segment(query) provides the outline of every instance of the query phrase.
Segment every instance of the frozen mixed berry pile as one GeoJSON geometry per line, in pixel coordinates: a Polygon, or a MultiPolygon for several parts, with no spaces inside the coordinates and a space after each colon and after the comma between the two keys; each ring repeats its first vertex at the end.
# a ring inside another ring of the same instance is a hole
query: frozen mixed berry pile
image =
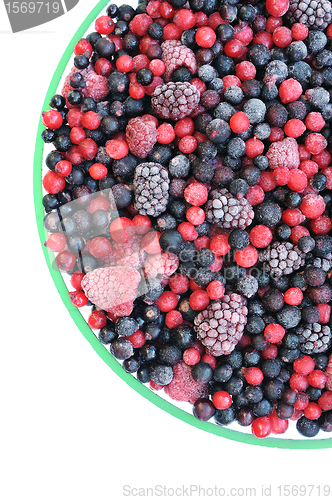
{"type": "Polygon", "coordinates": [[[111,4],[95,22],[95,30],[75,44],[72,66],[60,90],[43,113],[43,141],[50,144],[43,180],[46,230],[50,233],[45,244],[55,255],[55,264],[70,282],[69,295],[72,304],[85,313],[88,325],[128,373],[176,402],[189,402],[196,418],[225,426],[234,422],[261,438],[274,434],[284,434],[292,424],[305,439],[332,431],[332,213],[332,8],[330,0],[275,0],[239,2],[232,0],[144,0],[136,7],[111,4]]]}

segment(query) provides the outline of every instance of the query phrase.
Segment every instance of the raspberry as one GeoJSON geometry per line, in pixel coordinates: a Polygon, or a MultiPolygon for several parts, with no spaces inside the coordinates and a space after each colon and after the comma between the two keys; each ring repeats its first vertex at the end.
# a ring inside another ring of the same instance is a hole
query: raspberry
{"type": "Polygon", "coordinates": [[[150,255],[146,260],[144,266],[144,274],[147,280],[157,278],[161,280],[167,279],[174,274],[177,269],[179,265],[179,261],[178,257],[174,254],[167,252],[162,252],[154,255],[150,255]]]}
{"type": "Polygon", "coordinates": [[[168,171],[158,163],[147,162],[149,163],[142,163],[136,168],[134,176],[135,207],[141,215],[150,215],[156,217],[166,210],[169,194],[168,190],[169,186],[169,182],[168,171]]]}
{"type": "Polygon", "coordinates": [[[187,82],[172,82],[156,87],[152,94],[151,104],[156,114],[164,119],[169,119],[178,120],[187,116],[196,108],[199,103],[200,97],[199,91],[194,86],[187,82]]]}
{"type": "Polygon", "coordinates": [[[178,40],[167,40],[161,44],[163,51],[162,60],[165,65],[165,72],[164,77],[166,82],[170,82],[172,73],[179,67],[184,66],[188,68],[193,75],[197,72],[197,65],[195,55],[192,50],[184,45],[178,40]]]}
{"type": "Polygon", "coordinates": [[[330,391],[332,391],[332,353],[329,358],[328,366],[327,367],[325,371],[325,375],[327,376],[326,388],[330,391]]]}
{"type": "Polygon", "coordinates": [[[243,334],[244,327],[247,321],[247,314],[246,299],[241,295],[234,293],[226,293],[220,300],[211,302],[208,307],[197,315],[194,321],[195,329],[198,335],[199,340],[205,345],[207,352],[215,356],[219,356],[223,354],[229,354],[233,351],[243,334]]]}
{"type": "Polygon", "coordinates": [[[300,166],[300,162],[298,144],[294,138],[286,138],[281,141],[275,142],[271,144],[268,151],[266,155],[269,161],[269,165],[272,170],[278,167],[286,167],[290,169],[296,169],[300,166]]]}
{"type": "Polygon", "coordinates": [[[131,153],[139,158],[146,158],[150,152],[157,141],[157,130],[155,122],[150,118],[150,115],[144,115],[141,117],[136,117],[130,119],[126,128],[126,140],[131,153]]]}
{"type": "Polygon", "coordinates": [[[173,379],[164,389],[166,394],[172,399],[179,401],[185,401],[194,404],[197,399],[208,396],[208,388],[207,383],[197,382],[193,379],[191,372],[191,367],[187,365],[182,361],[173,366],[173,379]]]}
{"type": "Polygon", "coordinates": [[[98,268],[86,274],[81,283],[83,290],[90,301],[105,311],[109,311],[120,316],[130,316],[133,306],[133,302],[137,296],[137,287],[141,279],[140,273],[132,268],[119,266],[120,267],[98,268]]]}

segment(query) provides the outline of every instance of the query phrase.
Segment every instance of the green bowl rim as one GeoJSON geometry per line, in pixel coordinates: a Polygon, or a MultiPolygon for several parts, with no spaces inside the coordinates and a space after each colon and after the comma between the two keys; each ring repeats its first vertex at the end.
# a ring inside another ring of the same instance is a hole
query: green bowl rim
{"type": "MultiPolygon", "coordinates": [[[[234,441],[260,446],[287,449],[319,449],[332,447],[332,437],[323,440],[317,439],[298,440],[290,439],[269,438],[259,439],[252,435],[233,430],[208,422],[199,421],[195,417],[170,403],[141,383],[133,376],[125,372],[121,365],[98,339],[85,321],[78,309],[72,305],[69,299],[68,291],[61,274],[52,267],[52,258],[53,254],[43,245],[48,234],[43,226],[44,212],[42,201],[42,169],[44,144],[40,136],[44,128],[40,118],[36,139],[34,159],[33,184],[35,212],[39,236],[46,261],[52,278],[61,298],[72,318],[83,335],[97,353],[110,368],[123,380],[137,392],[152,403],[166,412],[188,424],[205,431],[234,441]]],[[[46,94],[42,110],[47,109],[51,98],[55,93],[65,69],[72,55],[75,43],[82,37],[98,15],[110,0],[101,0],[92,10],[82,23],[69,43],[55,71],[46,94]]]]}

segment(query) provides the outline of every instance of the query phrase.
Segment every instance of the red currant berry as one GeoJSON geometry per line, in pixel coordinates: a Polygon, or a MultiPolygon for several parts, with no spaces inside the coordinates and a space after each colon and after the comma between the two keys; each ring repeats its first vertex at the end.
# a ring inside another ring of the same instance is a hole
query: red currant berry
{"type": "Polygon", "coordinates": [[[270,434],[272,430],[272,426],[269,417],[257,417],[252,424],[252,432],[254,436],[258,438],[262,438],[266,437],[270,434]]]}
{"type": "Polygon", "coordinates": [[[48,128],[54,130],[54,129],[58,129],[63,124],[63,120],[62,116],[60,112],[54,109],[49,109],[51,110],[45,111],[42,114],[42,123],[48,128]]]}
{"type": "Polygon", "coordinates": [[[73,305],[78,308],[83,307],[88,303],[88,299],[84,293],[83,291],[73,291],[68,293],[69,295],[70,300],[73,305]]]}

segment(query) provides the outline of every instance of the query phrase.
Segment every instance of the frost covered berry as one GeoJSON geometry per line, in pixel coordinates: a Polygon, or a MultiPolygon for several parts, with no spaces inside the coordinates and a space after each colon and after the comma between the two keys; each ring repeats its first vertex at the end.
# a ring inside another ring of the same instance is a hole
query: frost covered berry
{"type": "Polygon", "coordinates": [[[150,115],[145,115],[142,117],[137,117],[130,119],[126,128],[126,141],[128,145],[130,152],[136,156],[140,158],[145,158],[151,151],[153,147],[157,141],[157,130],[155,122],[150,115]]]}
{"type": "Polygon", "coordinates": [[[169,83],[157,86],[152,95],[151,104],[156,114],[160,117],[166,119],[178,120],[187,116],[196,108],[199,103],[200,98],[200,94],[196,87],[187,82],[169,82],[169,83]]]}

